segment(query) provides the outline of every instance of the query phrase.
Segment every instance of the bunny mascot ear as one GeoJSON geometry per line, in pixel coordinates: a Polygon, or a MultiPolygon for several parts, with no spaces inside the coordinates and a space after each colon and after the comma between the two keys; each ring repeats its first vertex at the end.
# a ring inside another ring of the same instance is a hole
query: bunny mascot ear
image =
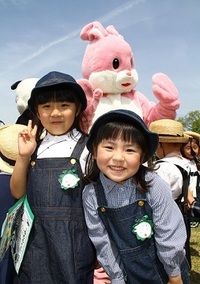
{"type": "Polygon", "coordinates": [[[123,36],[119,34],[117,30],[111,25],[106,28],[103,27],[102,24],[97,21],[90,23],[85,26],[81,31],[80,36],[82,40],[86,40],[90,41],[97,40],[104,37],[108,36],[110,34],[118,36],[122,38],[123,40],[123,36]]]}
{"type": "Polygon", "coordinates": [[[82,40],[86,40],[90,41],[97,40],[104,37],[108,35],[108,34],[107,30],[98,22],[97,21],[90,23],[85,26],[81,31],[80,36],[82,40]]]}
{"type": "Polygon", "coordinates": [[[111,25],[106,28],[106,29],[109,35],[110,34],[115,35],[121,37],[123,39],[125,38],[120,34],[118,32],[113,25],[111,25]]]}

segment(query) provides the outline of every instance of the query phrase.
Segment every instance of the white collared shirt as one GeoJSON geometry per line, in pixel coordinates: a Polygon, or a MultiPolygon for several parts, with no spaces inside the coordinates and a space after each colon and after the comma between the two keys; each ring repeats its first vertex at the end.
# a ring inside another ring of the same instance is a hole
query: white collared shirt
{"type": "MultiPolygon", "coordinates": [[[[47,132],[47,133],[38,149],[37,154],[37,159],[46,158],[57,158],[70,157],[77,143],[77,142],[81,136],[81,133],[75,129],[73,129],[72,132],[65,134],[57,136],[51,135],[51,134],[47,132]]],[[[85,172],[85,163],[88,152],[87,148],[85,147],[80,157],[80,162],[83,173],[85,172]]]]}
{"type": "Polygon", "coordinates": [[[162,163],[158,163],[158,165],[156,171],[170,186],[171,187],[172,195],[172,196],[175,201],[181,194],[182,193],[183,179],[182,175],[180,171],[175,165],[178,165],[184,169],[188,172],[189,175],[190,171],[190,167],[188,161],[183,157],[182,157],[181,153],[176,151],[171,153],[167,155],[162,159],[161,158],[162,163]]]}

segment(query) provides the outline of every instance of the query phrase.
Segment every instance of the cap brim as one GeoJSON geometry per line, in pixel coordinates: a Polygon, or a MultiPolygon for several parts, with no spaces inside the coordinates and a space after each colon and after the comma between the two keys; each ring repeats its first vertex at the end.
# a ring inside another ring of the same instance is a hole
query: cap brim
{"type": "Polygon", "coordinates": [[[41,91],[46,90],[44,89],[49,89],[53,87],[64,86],[68,86],[75,90],[77,93],[79,99],[80,99],[82,106],[82,111],[84,111],[86,109],[87,105],[87,101],[85,93],[82,88],[78,83],[68,82],[62,82],[60,83],[53,84],[46,86],[42,86],[36,87],[32,90],[31,95],[28,101],[28,105],[31,110],[31,111],[35,113],[35,108],[34,101],[35,95],[36,95],[41,91]]]}
{"type": "Polygon", "coordinates": [[[100,126],[109,122],[114,121],[118,121],[116,120],[122,121],[129,124],[136,125],[143,131],[147,140],[148,149],[148,153],[146,154],[144,158],[144,162],[148,161],[153,155],[155,152],[158,146],[159,139],[158,134],[150,131],[148,129],[144,123],[141,123],[141,118],[137,115],[134,112],[134,115],[128,115],[124,114],[124,110],[116,110],[118,111],[109,112],[103,115],[96,120],[93,125],[90,131],[88,140],[86,145],[89,151],[93,150],[92,149],[92,143],[97,131],[100,126]]]}

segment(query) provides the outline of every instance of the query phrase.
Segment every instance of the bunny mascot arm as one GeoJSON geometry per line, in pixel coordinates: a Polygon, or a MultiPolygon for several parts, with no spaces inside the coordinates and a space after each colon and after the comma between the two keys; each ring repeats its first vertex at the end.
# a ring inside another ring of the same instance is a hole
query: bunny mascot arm
{"type": "Polygon", "coordinates": [[[84,112],[85,116],[87,119],[83,122],[84,124],[84,130],[87,132],[92,124],[92,122],[94,118],[95,111],[98,105],[100,100],[103,95],[103,91],[100,89],[96,89],[93,91],[91,83],[86,79],[79,79],[77,80],[76,80],[79,85],[81,85],[81,86],[85,93],[87,98],[87,107],[85,111],[84,112]]]}
{"type": "Polygon", "coordinates": [[[134,111],[143,118],[148,126],[152,121],[163,118],[175,119],[176,115],[176,111],[179,107],[178,91],[168,76],[162,73],[154,74],[152,78],[153,84],[152,90],[155,96],[158,100],[158,104],[148,100],[146,96],[135,90],[138,80],[137,72],[135,66],[133,54],[130,46],[112,25],[105,28],[99,22],[95,21],[85,26],[80,33],[81,40],[90,41],[86,48],[82,63],[82,72],[83,78],[78,81],[85,91],[89,103],[86,111],[91,123],[95,120],[102,114],[112,109],[122,108],[134,111]],[[88,88],[85,86],[91,86],[88,88]]]}

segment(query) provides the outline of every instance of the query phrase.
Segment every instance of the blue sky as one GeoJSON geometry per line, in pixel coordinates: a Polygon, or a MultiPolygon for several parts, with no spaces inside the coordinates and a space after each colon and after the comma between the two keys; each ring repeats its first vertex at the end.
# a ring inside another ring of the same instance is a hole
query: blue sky
{"type": "Polygon", "coordinates": [[[200,8],[200,0],[194,0],[114,0],[89,1],[78,0],[0,0],[0,100],[0,119],[7,123],[14,123],[19,115],[15,101],[15,92],[10,87],[15,81],[33,77],[41,77],[50,71],[56,70],[70,74],[76,79],[81,78],[81,64],[87,42],[80,40],[80,31],[87,24],[96,20],[101,22],[105,28],[112,24],[131,46],[134,54],[136,68],[139,76],[139,82],[136,89],[143,93],[150,100],[157,102],[151,91],[152,85],[151,79],[153,74],[159,72],[164,72],[172,79],[178,89],[181,105],[176,117],[185,116],[188,112],[200,109],[200,18],[199,14],[200,8]]]}

